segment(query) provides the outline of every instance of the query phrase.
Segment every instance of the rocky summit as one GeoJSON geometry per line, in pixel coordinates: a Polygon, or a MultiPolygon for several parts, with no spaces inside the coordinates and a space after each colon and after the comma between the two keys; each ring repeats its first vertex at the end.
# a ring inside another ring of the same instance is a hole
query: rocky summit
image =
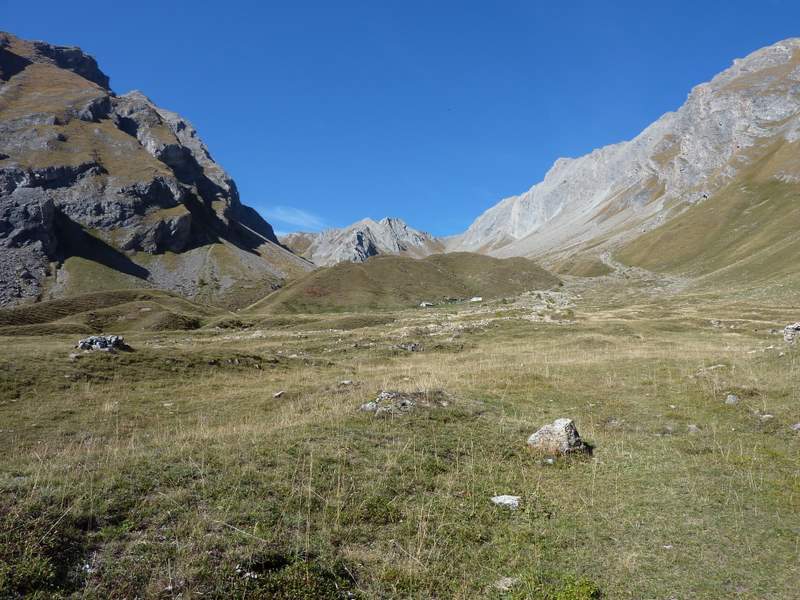
{"type": "Polygon", "coordinates": [[[0,33],[0,305],[111,288],[154,287],[176,291],[192,298],[243,304],[280,285],[288,275],[308,270],[308,264],[279,245],[271,226],[250,208],[241,203],[234,181],[214,160],[193,126],[179,115],[159,107],[138,91],[117,96],[95,60],[78,49],[22,40],[8,33],[0,33]]]}
{"type": "Polygon", "coordinates": [[[311,233],[303,232],[293,233],[281,238],[281,242],[294,251],[319,266],[327,266],[342,262],[362,262],[373,256],[384,254],[404,254],[418,258],[442,251],[444,245],[428,233],[417,230],[406,224],[402,219],[386,217],[377,222],[368,218],[343,228],[326,230],[320,233],[311,233]]]}

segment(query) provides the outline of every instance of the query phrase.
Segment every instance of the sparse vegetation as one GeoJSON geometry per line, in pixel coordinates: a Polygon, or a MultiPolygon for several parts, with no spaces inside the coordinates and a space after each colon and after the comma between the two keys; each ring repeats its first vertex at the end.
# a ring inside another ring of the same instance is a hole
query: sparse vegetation
{"type": "Polygon", "coordinates": [[[74,336],[4,338],[0,358],[0,597],[162,597],[341,598],[346,591],[363,598],[532,598],[565,599],[668,597],[783,598],[793,595],[797,578],[798,436],[789,426],[798,421],[798,352],[784,348],[769,330],[793,318],[800,308],[691,296],[654,300],[633,289],[622,304],[612,295],[585,288],[568,321],[528,320],[530,310],[512,301],[363,315],[242,318],[192,332],[131,332],[125,336],[133,352],[87,354],[70,361],[74,336]],[[561,416],[574,417],[583,437],[595,447],[593,456],[558,460],[552,466],[527,450],[524,440],[539,426],[561,416]],[[453,402],[444,407],[380,419],[356,409],[382,389],[447,391],[453,402]],[[523,497],[519,511],[498,510],[488,499],[504,492],[523,497]],[[422,342],[422,352],[399,352],[393,347],[401,340],[422,342]],[[507,593],[494,587],[502,576],[515,580],[507,593]],[[741,397],[736,407],[723,404],[729,390],[741,397]]]}
{"type": "Polygon", "coordinates": [[[449,298],[469,298],[479,294],[487,298],[497,298],[534,289],[548,289],[557,287],[560,283],[559,279],[533,262],[523,258],[500,259],[472,253],[435,254],[420,260],[402,256],[386,255],[373,257],[363,263],[341,263],[329,268],[319,269],[291,283],[278,293],[269,296],[247,309],[250,314],[269,312],[311,313],[337,311],[344,312],[393,310],[417,306],[422,301],[442,302],[449,298]]]}

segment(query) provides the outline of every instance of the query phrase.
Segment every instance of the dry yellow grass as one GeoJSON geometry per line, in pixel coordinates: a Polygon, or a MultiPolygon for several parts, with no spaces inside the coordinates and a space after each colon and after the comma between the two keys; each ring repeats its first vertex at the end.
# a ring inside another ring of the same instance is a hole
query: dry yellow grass
{"type": "MultiPolygon", "coordinates": [[[[89,596],[336,597],[343,588],[363,597],[501,597],[492,584],[503,575],[520,580],[505,597],[592,598],[599,588],[606,597],[789,598],[797,579],[798,437],[789,426],[799,420],[798,357],[767,330],[791,318],[798,306],[767,307],[688,297],[655,303],[642,297],[623,306],[585,291],[572,322],[546,323],[519,305],[490,304],[478,309],[397,312],[394,323],[330,331],[311,321],[307,327],[136,334],[129,340],[137,352],[116,357],[93,355],[69,362],[69,338],[4,340],[2,362],[2,513],[33,532],[28,554],[5,551],[5,562],[41,574],[35,584],[89,596]],[[583,436],[596,447],[593,458],[545,463],[525,450],[525,438],[539,426],[561,416],[574,417],[583,436]],[[380,389],[445,389],[455,398],[451,406],[384,420],[356,411],[380,389]],[[523,496],[520,511],[499,511],[487,499],[502,492],[523,496]],[[69,568],[48,577],[31,568],[55,555],[69,568]],[[400,340],[421,342],[426,350],[412,354],[393,347],[400,340]],[[742,402],[731,408],[722,402],[726,393],[737,392],[742,402]]],[[[8,587],[20,582],[0,568],[8,587]]]]}

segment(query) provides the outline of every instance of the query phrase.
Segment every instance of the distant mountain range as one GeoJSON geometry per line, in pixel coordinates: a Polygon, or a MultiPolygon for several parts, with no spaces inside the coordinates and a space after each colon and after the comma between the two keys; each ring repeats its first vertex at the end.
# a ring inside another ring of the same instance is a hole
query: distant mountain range
{"type": "Polygon", "coordinates": [[[501,257],[530,257],[579,275],[606,274],[610,258],[625,264],[713,279],[768,280],[799,277],[800,269],[800,39],[789,39],[750,54],[705,84],[694,87],[683,106],[659,119],[633,140],[601,148],[577,159],[558,159],[542,181],[523,194],[505,199],[481,215],[463,234],[440,240],[395,218],[365,219],[347,227],[316,233],[292,233],[278,240],[269,224],[241,202],[234,182],[212,158],[193,126],[178,115],[158,107],[139,91],[116,96],[95,60],[78,49],[28,41],[0,33],[0,305],[80,294],[100,290],[145,287],[175,291],[194,300],[233,307],[245,306],[312,269],[342,262],[361,262],[380,254],[402,254],[415,259],[442,252],[472,252],[501,257]]]}
{"type": "MultiPolygon", "coordinates": [[[[440,240],[424,234],[424,243],[409,244],[393,240],[392,232],[375,236],[376,224],[370,220],[320,234],[292,234],[283,241],[317,264],[325,265],[344,260],[359,261],[375,254],[405,252],[418,256],[442,250],[478,252],[500,257],[520,256],[540,259],[550,265],[578,265],[577,273],[606,272],[586,260],[610,252],[631,264],[657,269],[676,270],[705,276],[720,269],[729,274],[738,270],[749,277],[798,271],[786,265],[787,257],[798,257],[797,228],[786,223],[800,223],[798,202],[790,199],[800,195],[800,50],[800,39],[789,39],[752,53],[708,82],[695,87],[682,107],[661,117],[633,140],[604,147],[576,159],[558,159],[542,181],[522,195],[506,198],[477,218],[465,233],[440,240]],[[738,256],[736,269],[731,270],[731,257],[738,256]],[[752,272],[742,262],[759,266],[752,272]]],[[[415,231],[403,223],[404,230],[415,231]]]]}

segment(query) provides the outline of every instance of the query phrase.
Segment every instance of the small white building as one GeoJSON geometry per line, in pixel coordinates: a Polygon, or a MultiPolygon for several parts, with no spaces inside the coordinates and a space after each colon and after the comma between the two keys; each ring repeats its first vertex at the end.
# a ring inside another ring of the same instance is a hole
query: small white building
{"type": "Polygon", "coordinates": [[[469,302],[482,302],[483,298],[479,296],[475,296],[475,297],[470,298],[469,302]]]}

